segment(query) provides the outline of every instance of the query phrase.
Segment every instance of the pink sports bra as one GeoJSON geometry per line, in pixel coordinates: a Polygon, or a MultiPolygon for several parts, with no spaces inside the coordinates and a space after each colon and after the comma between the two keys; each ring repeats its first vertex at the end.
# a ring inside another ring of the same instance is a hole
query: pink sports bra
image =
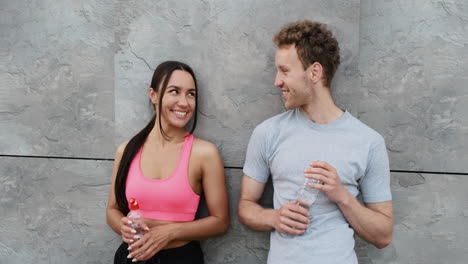
{"type": "Polygon", "coordinates": [[[146,178],[142,173],[140,165],[141,155],[143,147],[136,154],[130,166],[126,182],[126,196],[128,201],[132,198],[137,200],[139,204],[139,208],[142,213],[144,219],[148,219],[168,221],[180,221],[182,222],[193,221],[199,204],[200,196],[195,193],[191,187],[188,178],[188,168],[194,136],[188,133],[184,141],[182,149],[176,168],[168,177],[158,180],[146,178]]]}

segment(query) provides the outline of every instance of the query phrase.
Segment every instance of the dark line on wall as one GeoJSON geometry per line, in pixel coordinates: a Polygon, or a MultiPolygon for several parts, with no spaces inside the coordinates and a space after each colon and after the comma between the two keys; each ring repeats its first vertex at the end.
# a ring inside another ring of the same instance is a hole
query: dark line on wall
{"type": "Polygon", "coordinates": [[[228,169],[241,169],[242,171],[243,167],[234,167],[226,166],[223,168],[228,169]]]}
{"type": "Polygon", "coordinates": [[[8,155],[0,154],[0,157],[10,157],[25,158],[29,158],[48,159],[59,159],[78,160],[84,160],[103,161],[114,161],[114,159],[98,158],[89,158],[77,157],[51,156],[43,156],[19,155],[8,155]]]}
{"type": "MultiPolygon", "coordinates": [[[[446,172],[428,171],[419,171],[401,170],[390,170],[390,172],[397,173],[405,173],[424,174],[430,174],[449,175],[463,175],[468,176],[468,173],[452,172],[446,172]]],[[[227,166],[223,167],[226,169],[243,169],[243,167],[225,167],[227,166]]]]}
{"type": "Polygon", "coordinates": [[[468,173],[450,172],[446,172],[428,171],[418,171],[400,170],[390,170],[391,172],[400,173],[410,173],[427,174],[441,174],[458,175],[468,175],[468,173]]]}
{"type": "MultiPolygon", "coordinates": [[[[80,160],[103,161],[114,161],[114,159],[102,158],[93,158],[75,157],[53,156],[44,156],[36,155],[38,156],[30,155],[16,155],[0,154],[0,157],[4,157],[27,158],[50,159],[57,159],[76,160],[80,160]]],[[[390,172],[397,173],[407,173],[424,174],[428,174],[451,175],[463,175],[468,176],[468,173],[455,172],[451,172],[429,171],[424,171],[404,170],[390,170],[390,172]]],[[[243,168],[244,167],[232,166],[226,166],[223,168],[228,169],[238,169],[242,170],[243,168]]]]}

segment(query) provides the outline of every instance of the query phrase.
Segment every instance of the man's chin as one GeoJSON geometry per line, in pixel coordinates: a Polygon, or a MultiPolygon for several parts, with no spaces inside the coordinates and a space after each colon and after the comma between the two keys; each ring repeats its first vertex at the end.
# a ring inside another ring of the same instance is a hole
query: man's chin
{"type": "Polygon", "coordinates": [[[288,110],[291,110],[296,108],[294,105],[290,104],[284,103],[284,107],[288,110]]]}

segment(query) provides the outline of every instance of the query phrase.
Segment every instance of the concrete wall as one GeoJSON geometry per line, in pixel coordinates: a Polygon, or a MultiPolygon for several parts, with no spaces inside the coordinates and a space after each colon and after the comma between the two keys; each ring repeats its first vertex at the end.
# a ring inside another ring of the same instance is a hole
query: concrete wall
{"type": "MultiPolygon", "coordinates": [[[[38,1],[4,0],[0,7],[0,263],[110,263],[120,239],[105,225],[105,210],[115,147],[135,133],[148,119],[150,113],[146,93],[153,69],[162,61],[170,59],[184,60],[194,68],[199,79],[201,116],[196,135],[214,142],[219,147],[225,163],[231,206],[231,228],[225,236],[203,242],[207,263],[265,263],[268,247],[268,234],[250,231],[235,219],[245,148],[252,130],[259,122],[284,110],[278,89],[274,88],[274,46],[270,39],[282,24],[299,19],[311,19],[328,23],[341,45],[342,63],[333,84],[333,95],[338,104],[378,131],[385,137],[391,161],[395,216],[394,242],[384,250],[379,250],[359,239],[356,248],[361,263],[463,263],[468,257],[468,236],[464,230],[468,215],[468,194],[464,189],[468,181],[468,120],[465,116],[468,111],[468,1],[390,1],[302,0],[286,1],[148,1],[86,0],[72,1],[44,0],[38,1]]],[[[269,184],[261,203],[271,207],[272,188],[269,184]]],[[[206,208],[201,207],[200,215],[206,214],[206,208]]]]}
{"type": "Polygon", "coordinates": [[[468,1],[427,1],[423,0],[407,1],[379,1],[361,1],[360,42],[360,53],[359,62],[361,74],[361,84],[360,92],[365,103],[360,104],[357,111],[361,119],[382,133],[386,139],[393,170],[414,170],[468,173],[468,119],[466,115],[468,111],[468,1]]]}

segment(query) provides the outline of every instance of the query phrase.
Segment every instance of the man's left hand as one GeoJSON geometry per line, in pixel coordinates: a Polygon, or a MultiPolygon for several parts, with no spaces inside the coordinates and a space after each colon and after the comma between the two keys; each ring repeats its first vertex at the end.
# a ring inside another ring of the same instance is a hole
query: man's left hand
{"type": "Polygon", "coordinates": [[[317,183],[309,183],[310,187],[324,192],[332,202],[339,203],[343,201],[348,197],[349,193],[342,184],[337,172],[335,168],[329,164],[323,161],[315,161],[310,164],[311,167],[304,170],[304,177],[320,181],[323,184],[317,183]]]}

